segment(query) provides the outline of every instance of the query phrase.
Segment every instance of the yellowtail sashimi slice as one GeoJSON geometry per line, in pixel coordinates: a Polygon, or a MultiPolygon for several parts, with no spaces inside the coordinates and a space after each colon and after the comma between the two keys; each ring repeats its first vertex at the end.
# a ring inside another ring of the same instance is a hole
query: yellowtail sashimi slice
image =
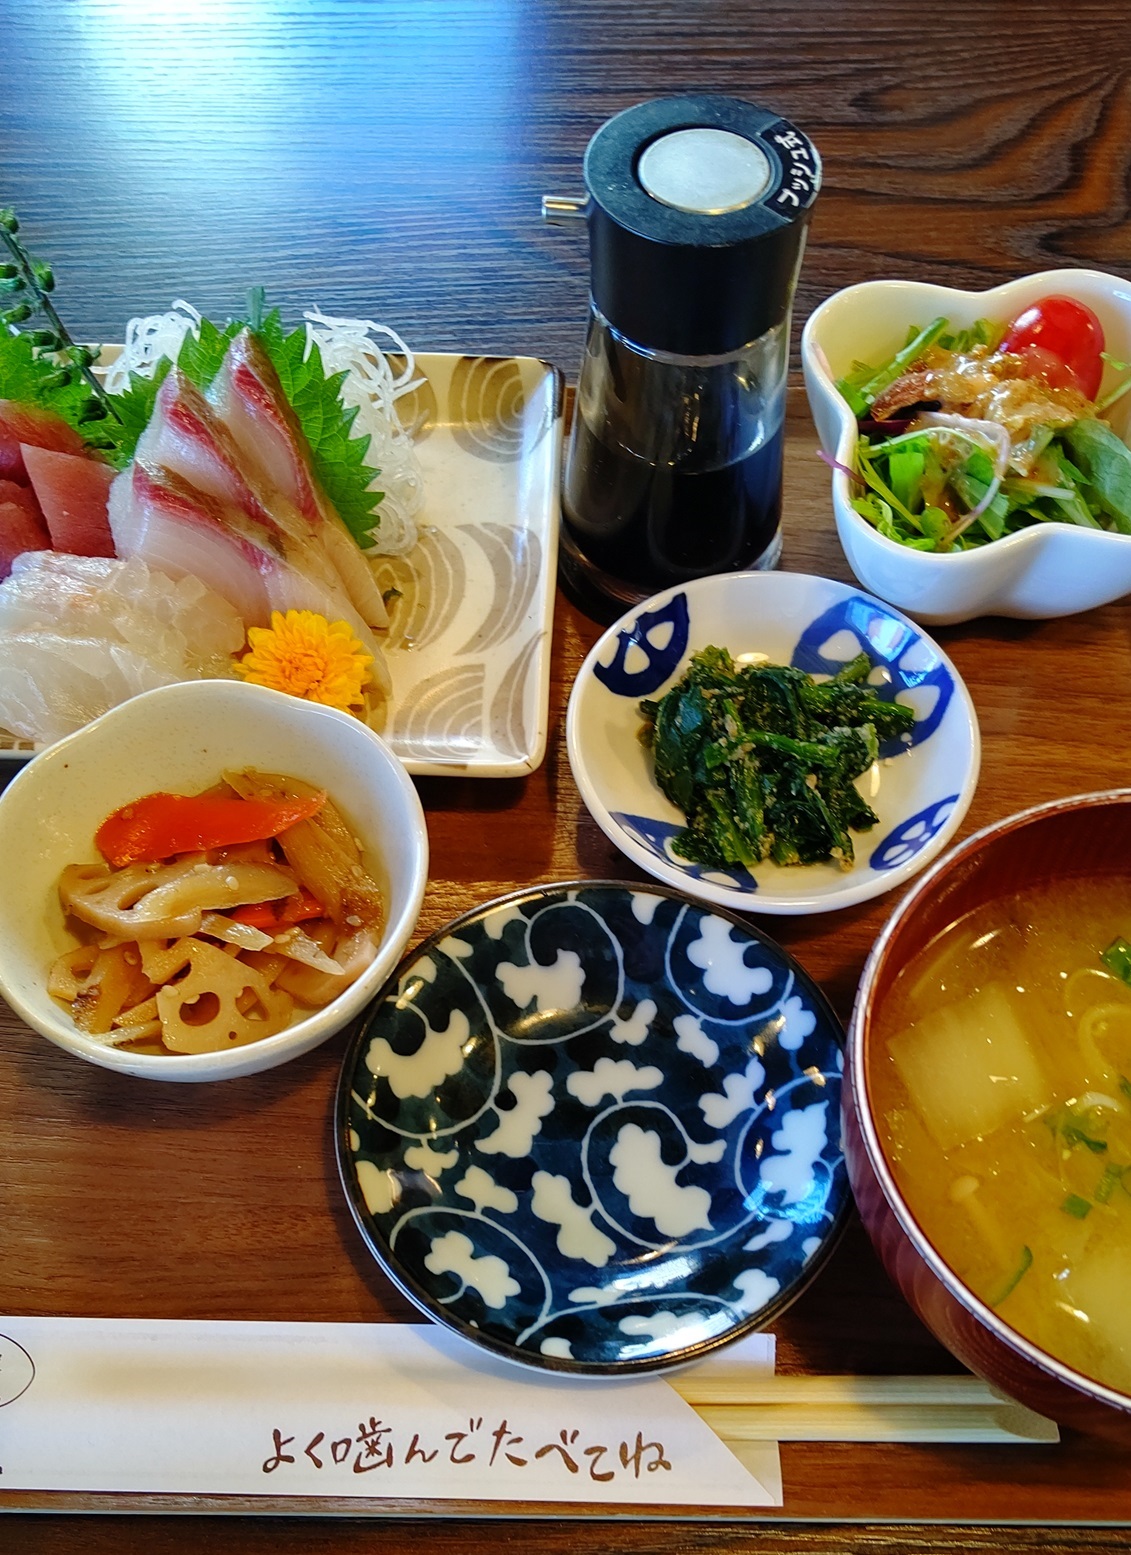
{"type": "Polygon", "coordinates": [[[265,549],[240,533],[249,524],[231,524],[236,510],[218,498],[206,495],[170,471],[150,467],[136,460],[115,481],[110,493],[109,520],[118,556],[138,558],[175,578],[193,574],[231,603],[248,625],[265,625],[269,619],[270,605],[263,575],[276,563],[265,549]]]}
{"type": "Polygon", "coordinates": [[[353,555],[371,583],[373,577],[351,537],[338,525],[320,519],[315,527],[289,498],[271,487],[260,470],[237,444],[228,427],[211,404],[183,374],[173,368],[159,390],[154,413],[138,447],[137,462],[145,468],[164,472],[166,484],[170,475],[210,500],[201,504],[271,562],[257,561],[270,609],[311,609],[331,620],[344,620],[374,659],[376,682],[387,695],[389,684],[380,646],[372,633],[370,616],[359,610],[335,562],[338,542],[353,555]]]}
{"type": "Polygon", "coordinates": [[[273,365],[248,330],[234,337],[210,392],[210,399],[261,480],[291,502],[323,540],[353,604],[370,626],[380,629],[388,625],[387,612],[377,583],[359,547],[317,484],[308,447],[298,421],[283,392],[273,365]]]}

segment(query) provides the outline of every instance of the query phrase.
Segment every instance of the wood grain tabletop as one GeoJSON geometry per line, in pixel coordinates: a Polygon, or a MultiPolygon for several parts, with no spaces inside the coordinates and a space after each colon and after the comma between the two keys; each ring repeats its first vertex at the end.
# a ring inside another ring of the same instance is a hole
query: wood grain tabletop
{"type": "MultiPolygon", "coordinates": [[[[574,377],[585,333],[588,258],[583,233],[541,224],[540,195],[579,193],[585,143],[608,116],[641,99],[683,89],[726,92],[776,107],[816,141],[826,167],[798,292],[795,327],[837,287],[886,274],[979,289],[1033,270],[1081,263],[1131,277],[1131,30],[1118,3],[966,0],[908,11],[830,0],[355,0],[0,0],[0,196],[59,275],[58,304],[77,338],[119,340],[126,319],[184,297],[217,319],[237,312],[256,283],[291,321],[310,305],[389,322],[420,350],[540,355],[574,377]]],[[[264,1076],[202,1087],[144,1084],[83,1064],[52,1048],[4,1009],[0,1018],[0,1312],[28,1315],[411,1322],[417,1315],[366,1254],[338,1184],[331,1127],[337,1075],[348,1034],[264,1076]]],[[[785,1510],[741,1519],[481,1518],[471,1506],[437,1519],[424,1507],[270,1505],[271,1518],[229,1504],[0,1493],[0,1546],[15,1551],[423,1551],[439,1542],[454,1555],[509,1549],[593,1552],[802,1552],[945,1549],[1096,1551],[1124,1547],[1131,1520],[1131,1459],[1069,1433],[1057,1448],[784,1445],[785,1510]]],[[[981,782],[960,836],[1039,800],[1127,784],[1131,695],[1131,603],[1041,623],[987,618],[936,632],[972,692],[984,738],[981,782]]],[[[553,636],[548,755],[527,779],[419,778],[433,860],[417,940],[473,906],[528,883],[579,878],[643,879],[590,819],[568,769],[563,718],[575,672],[602,628],[559,594],[553,636]]],[[[956,1367],[901,1302],[855,1223],[820,1277],[774,1326],[784,1371],[939,1372],[956,1367]]],[[[852,579],[832,525],[828,480],[796,373],[787,427],[783,568],[852,579]]],[[[836,914],[759,921],[801,961],[846,1018],[866,954],[894,904],[886,897],[836,914]]]]}

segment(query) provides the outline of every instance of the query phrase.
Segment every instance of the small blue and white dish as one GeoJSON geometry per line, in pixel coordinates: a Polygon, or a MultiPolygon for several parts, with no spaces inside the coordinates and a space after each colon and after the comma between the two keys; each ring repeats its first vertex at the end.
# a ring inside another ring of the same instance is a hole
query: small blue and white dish
{"type": "Polygon", "coordinates": [[[606,631],[585,660],[571,694],[566,724],[570,765],[585,804],[604,833],[632,861],[662,882],[708,901],[743,912],[797,914],[837,909],[863,902],[903,884],[948,845],[963,820],[975,790],[980,766],[980,735],[972,699],[952,663],[924,631],[894,608],[842,582],[803,574],[754,572],[709,576],[670,589],[634,608],[606,631]],[[658,699],[681,678],[693,653],[712,645],[728,649],[737,662],[791,665],[825,679],[866,650],[875,666],[867,685],[882,698],[909,704],[917,715],[910,735],[881,745],[878,759],[856,784],[878,817],[878,825],[854,834],[855,860],[847,871],[832,862],[783,867],[772,863],[721,870],[686,861],[672,850],[686,819],[657,787],[650,753],[640,740],[640,699],[658,699]]]}
{"type": "Polygon", "coordinates": [[[420,1309],[481,1348],[559,1374],[619,1375],[655,1371],[699,1357],[771,1320],[806,1286],[834,1244],[850,1203],[839,1133],[843,1034],[823,995],[792,958],[752,926],[655,885],[577,882],[528,889],[473,911],[432,936],[404,960],[350,1045],[339,1086],[336,1133],[340,1173],[356,1222],[380,1265],[420,1309]]]}

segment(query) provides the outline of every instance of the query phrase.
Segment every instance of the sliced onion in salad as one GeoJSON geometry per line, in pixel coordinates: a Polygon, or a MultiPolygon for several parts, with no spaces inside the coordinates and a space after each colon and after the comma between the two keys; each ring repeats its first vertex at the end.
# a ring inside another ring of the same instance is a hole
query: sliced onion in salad
{"type": "Polygon", "coordinates": [[[920,418],[920,424],[959,432],[992,452],[994,456],[993,477],[981,500],[958,521],[948,537],[952,542],[985,512],[997,495],[1008,469],[1012,446],[1008,430],[998,423],[940,411],[925,411],[920,418]]]}

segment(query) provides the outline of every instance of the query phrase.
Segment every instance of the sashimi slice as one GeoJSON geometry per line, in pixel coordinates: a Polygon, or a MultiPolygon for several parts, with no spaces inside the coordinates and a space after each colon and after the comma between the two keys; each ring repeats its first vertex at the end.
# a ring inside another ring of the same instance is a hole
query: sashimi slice
{"type": "Polygon", "coordinates": [[[0,725],[21,738],[50,743],[76,730],[111,707],[136,694],[183,678],[155,666],[135,650],[97,638],[85,639],[47,632],[0,633],[0,725]]]}
{"type": "Polygon", "coordinates": [[[260,523],[272,528],[279,526],[264,494],[256,490],[242,467],[246,461],[233,436],[206,398],[176,367],[167,374],[158,393],[152,416],[137,446],[136,457],[150,467],[170,470],[204,493],[245,509],[260,523]]]}
{"type": "MultiPolygon", "coordinates": [[[[325,541],[331,528],[319,518],[317,526],[309,522],[289,499],[268,486],[235,441],[227,426],[197,388],[175,369],[168,374],[158,393],[154,414],[138,446],[138,458],[144,465],[168,471],[225,505],[225,523],[236,528],[262,552],[281,560],[290,570],[308,579],[307,593],[321,593],[330,618],[348,619],[352,609],[367,626],[370,618],[357,608],[325,541]]],[[[354,551],[362,568],[369,573],[349,535],[341,534],[346,547],[354,551]]]]}
{"type": "Polygon", "coordinates": [[[139,557],[150,566],[179,579],[192,574],[231,603],[247,625],[266,625],[270,607],[260,567],[267,557],[229,521],[233,510],[167,471],[154,470],[136,460],[115,480],[110,493],[109,520],[116,550],[121,558],[139,557]]]}
{"type": "Polygon", "coordinates": [[[50,549],[51,541],[45,525],[21,503],[10,501],[0,501],[0,579],[7,578],[17,557],[26,552],[36,552],[50,549]]]}
{"type": "Polygon", "coordinates": [[[283,390],[274,367],[249,330],[244,329],[233,339],[208,396],[261,482],[290,502],[325,545],[342,585],[359,614],[370,626],[381,630],[389,624],[382,594],[357,544],[317,484],[306,439],[283,390]]]}
{"type": "Polygon", "coordinates": [[[241,651],[246,638],[243,622],[231,605],[194,576],[177,580],[149,568],[139,559],[90,558],[51,552],[34,552],[18,557],[8,580],[0,588],[0,633],[45,629],[81,636],[101,635],[135,649],[183,679],[229,674],[232,658],[241,651]]]}
{"type": "Polygon", "coordinates": [[[249,329],[244,329],[233,338],[208,396],[243,451],[269,484],[295,505],[309,523],[321,522],[322,514],[306,442],[296,416],[284,394],[275,369],[249,329]]]}
{"type": "Polygon", "coordinates": [[[86,446],[80,434],[60,418],[48,411],[16,401],[0,399],[0,477],[19,480],[24,478],[26,473],[20,445],[28,445],[78,455],[87,454],[86,446]]]}
{"type": "Polygon", "coordinates": [[[30,445],[20,445],[26,470],[50,534],[52,547],[60,552],[93,557],[113,557],[115,553],[107,512],[109,492],[116,473],[110,466],[90,458],[30,445]]]}
{"type": "Polygon", "coordinates": [[[12,480],[0,478],[0,502],[13,502],[25,509],[29,515],[41,524],[45,522],[33,489],[29,486],[12,480]]]}
{"type": "Polygon", "coordinates": [[[9,481],[23,481],[26,477],[19,442],[0,431],[0,478],[9,481]]]}
{"type": "Polygon", "coordinates": [[[323,524],[322,537],[345,587],[358,612],[375,629],[388,628],[389,620],[384,598],[371,567],[351,534],[335,512],[323,524]]]}
{"type": "Polygon", "coordinates": [[[244,627],[230,606],[193,577],[178,581],[148,569],[141,561],[78,557],[45,552],[19,556],[10,577],[0,585],[0,725],[25,738],[46,743],[73,731],[108,708],[141,691],[182,680],[231,673],[231,659],[244,643],[244,627]]]}

